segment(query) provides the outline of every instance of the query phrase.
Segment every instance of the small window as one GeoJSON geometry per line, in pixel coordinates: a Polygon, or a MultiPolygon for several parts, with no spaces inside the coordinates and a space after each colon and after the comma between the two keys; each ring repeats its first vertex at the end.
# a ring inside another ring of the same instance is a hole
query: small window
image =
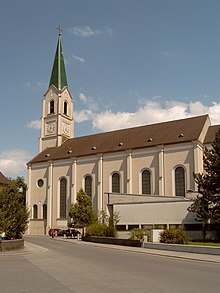
{"type": "Polygon", "coordinates": [[[47,219],[47,205],[45,204],[43,204],[43,219],[47,219]]]}
{"type": "Polygon", "coordinates": [[[120,193],[120,175],[118,173],[114,173],[112,176],[112,192],[120,193]]]}
{"type": "Polygon", "coordinates": [[[175,170],[175,195],[178,196],[185,196],[185,171],[183,167],[177,167],[175,170]]]}
{"type": "Polygon", "coordinates": [[[68,113],[68,105],[66,101],[64,101],[64,114],[67,115],[68,113]]]}
{"type": "Polygon", "coordinates": [[[33,219],[37,219],[38,217],[38,208],[36,204],[34,204],[33,207],[33,219]]]}
{"type": "Polygon", "coordinates": [[[92,177],[90,176],[86,176],[85,179],[85,191],[87,195],[92,196],[92,177]]]}
{"type": "Polygon", "coordinates": [[[60,181],[60,218],[66,218],[66,207],[67,191],[67,182],[65,178],[62,178],[60,181]]]}
{"type": "Polygon", "coordinates": [[[54,109],[54,100],[51,100],[50,103],[50,112],[48,113],[53,114],[55,112],[54,109]]]}
{"type": "Polygon", "coordinates": [[[39,179],[37,182],[37,185],[40,189],[44,184],[44,183],[43,179],[39,179]]]}
{"type": "Polygon", "coordinates": [[[144,170],[142,173],[142,194],[149,194],[150,196],[151,192],[151,174],[149,170],[144,170]]]}

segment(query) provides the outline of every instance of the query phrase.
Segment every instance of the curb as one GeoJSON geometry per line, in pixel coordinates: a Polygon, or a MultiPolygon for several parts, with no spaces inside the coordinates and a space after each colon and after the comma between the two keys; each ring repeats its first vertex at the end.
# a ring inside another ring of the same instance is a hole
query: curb
{"type": "Polygon", "coordinates": [[[170,257],[184,259],[196,261],[201,261],[215,263],[220,263],[220,256],[217,255],[201,254],[189,252],[185,252],[169,251],[158,249],[145,248],[141,247],[131,247],[123,246],[108,244],[97,243],[89,242],[85,242],[81,240],[75,239],[59,238],[55,238],[56,241],[62,241],[72,243],[72,244],[89,245],[97,246],[103,248],[114,249],[123,251],[127,252],[140,253],[150,255],[154,255],[166,257],[170,257]]]}

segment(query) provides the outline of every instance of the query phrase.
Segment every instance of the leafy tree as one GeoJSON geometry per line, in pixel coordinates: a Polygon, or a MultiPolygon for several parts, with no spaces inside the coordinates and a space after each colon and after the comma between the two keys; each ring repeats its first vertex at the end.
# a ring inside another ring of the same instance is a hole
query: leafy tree
{"type": "Polygon", "coordinates": [[[211,149],[205,148],[203,158],[203,166],[204,172],[201,174],[194,174],[195,182],[197,183],[198,187],[199,194],[192,205],[188,209],[189,211],[197,213],[197,220],[203,222],[203,232],[204,240],[206,237],[206,228],[208,223],[216,223],[220,222],[220,129],[216,133],[215,138],[211,146],[211,149]]]}
{"type": "Polygon", "coordinates": [[[107,224],[110,227],[116,228],[116,225],[119,223],[120,219],[119,212],[115,212],[111,215],[109,215],[106,213],[107,212],[103,210],[99,212],[98,217],[98,222],[103,224],[107,224]]]}
{"type": "Polygon", "coordinates": [[[12,180],[11,184],[3,188],[0,193],[0,231],[5,233],[7,238],[20,239],[27,228],[28,223],[29,213],[25,205],[25,200],[26,188],[27,188],[23,177],[17,177],[17,179],[12,180]]]}
{"type": "Polygon", "coordinates": [[[117,233],[116,226],[120,219],[119,214],[118,212],[113,213],[112,215],[108,215],[106,211],[103,210],[99,212],[96,222],[88,226],[86,230],[86,235],[89,236],[95,236],[112,237],[116,237],[117,235],[117,233]]]}
{"type": "Polygon", "coordinates": [[[92,208],[92,204],[91,197],[88,196],[81,188],[77,194],[77,202],[74,204],[72,204],[69,212],[69,216],[72,218],[71,226],[78,228],[83,228],[83,236],[84,234],[84,228],[98,220],[96,214],[92,208]]]}

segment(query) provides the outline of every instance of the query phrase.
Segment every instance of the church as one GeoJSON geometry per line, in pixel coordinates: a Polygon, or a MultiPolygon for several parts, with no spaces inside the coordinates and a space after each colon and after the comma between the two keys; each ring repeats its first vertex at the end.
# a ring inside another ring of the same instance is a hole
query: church
{"type": "Polygon", "coordinates": [[[192,204],[192,199],[198,192],[192,173],[201,173],[203,169],[203,151],[205,146],[209,147],[214,139],[216,131],[220,126],[212,126],[208,115],[199,116],[172,121],[119,130],[79,137],[74,137],[74,108],[73,99],[68,86],[60,33],[59,33],[56,51],[49,84],[43,101],[39,147],[39,152],[32,160],[27,163],[28,177],[27,205],[30,211],[30,222],[28,228],[28,234],[46,234],[50,228],[58,228],[65,229],[70,221],[69,212],[71,204],[76,202],[77,193],[82,187],[92,200],[93,208],[97,211],[105,210],[110,213],[118,211],[120,218],[118,225],[118,230],[128,230],[135,227],[152,227],[156,225],[165,226],[169,225],[191,227],[196,225],[195,215],[188,213],[187,208],[192,204]]]}

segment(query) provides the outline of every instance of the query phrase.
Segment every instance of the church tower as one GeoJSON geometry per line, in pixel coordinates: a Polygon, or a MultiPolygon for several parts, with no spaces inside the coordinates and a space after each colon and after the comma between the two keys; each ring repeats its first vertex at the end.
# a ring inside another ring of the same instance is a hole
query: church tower
{"type": "Polygon", "coordinates": [[[49,86],[44,98],[43,105],[41,123],[41,133],[39,145],[39,150],[40,152],[49,147],[54,147],[59,146],[66,140],[74,137],[74,130],[73,107],[73,102],[72,97],[68,88],[64,59],[61,41],[61,30],[62,29],[58,28],[59,31],[57,47],[54,60],[49,86]]]}

